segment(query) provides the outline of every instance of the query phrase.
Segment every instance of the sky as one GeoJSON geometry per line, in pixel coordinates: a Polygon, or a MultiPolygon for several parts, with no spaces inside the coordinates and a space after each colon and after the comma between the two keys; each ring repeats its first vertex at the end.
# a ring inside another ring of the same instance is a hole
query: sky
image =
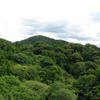
{"type": "Polygon", "coordinates": [[[0,38],[3,38],[13,42],[22,40],[32,36],[39,35],[47,36],[51,38],[57,39],[61,39],[65,40],[69,42],[80,43],[84,44],[89,43],[94,44],[98,46],[100,46],[100,0],[0,0],[0,38]]]}

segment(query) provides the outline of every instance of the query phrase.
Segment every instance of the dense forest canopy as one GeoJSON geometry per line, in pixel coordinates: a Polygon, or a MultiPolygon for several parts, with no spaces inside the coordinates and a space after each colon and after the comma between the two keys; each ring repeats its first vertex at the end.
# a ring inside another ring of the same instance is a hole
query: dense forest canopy
{"type": "Polygon", "coordinates": [[[100,100],[100,48],[96,47],[95,45],[89,44],[84,45],[75,43],[72,43],[66,42],[62,40],[55,40],[47,37],[41,36],[35,36],[24,40],[12,43],[12,42],[2,39],[0,39],[0,100],[100,100]]]}

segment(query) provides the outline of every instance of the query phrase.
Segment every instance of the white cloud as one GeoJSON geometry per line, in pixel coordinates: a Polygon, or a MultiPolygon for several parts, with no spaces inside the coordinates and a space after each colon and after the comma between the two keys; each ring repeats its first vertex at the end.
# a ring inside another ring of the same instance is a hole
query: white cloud
{"type": "MultiPolygon", "coordinates": [[[[10,41],[14,41],[21,40],[28,37],[32,35],[27,34],[27,31],[32,30],[32,26],[25,26],[23,22],[22,24],[23,19],[26,19],[37,20],[41,23],[46,23],[63,21],[67,22],[67,33],[61,34],[67,36],[68,35],[71,37],[67,38],[63,38],[61,37],[57,34],[56,33],[44,32],[39,31],[39,32],[32,34],[34,35],[39,34],[47,36],[58,39],[61,38],[61,39],[65,39],[68,41],[82,43],[84,44],[89,42],[97,45],[100,44],[100,38],[98,35],[100,32],[100,21],[96,21],[96,22],[93,20],[93,17],[98,17],[100,12],[100,0],[0,0],[0,38],[4,38],[10,40],[10,41]],[[89,38],[91,40],[86,40],[85,38],[89,38]],[[81,38],[84,38],[84,40],[81,40],[81,38]],[[71,38],[73,37],[78,37],[76,38],[71,38]],[[98,16],[95,16],[97,14],[98,16]],[[80,41],[79,39],[80,37],[80,41]],[[80,31],[77,31],[78,30],[80,31]]],[[[97,18],[94,18],[95,19],[97,18]]]]}

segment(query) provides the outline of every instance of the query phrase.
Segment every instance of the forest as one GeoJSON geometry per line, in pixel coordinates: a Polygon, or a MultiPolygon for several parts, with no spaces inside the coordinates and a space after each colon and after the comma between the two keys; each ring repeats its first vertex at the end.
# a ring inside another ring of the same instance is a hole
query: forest
{"type": "Polygon", "coordinates": [[[7,40],[3,39],[0,39],[0,100],[100,100],[100,48],[94,45],[90,44],[88,44],[84,45],[76,43],[72,43],[61,40],[55,40],[44,36],[38,35],[39,36],[34,36],[24,40],[15,42],[11,42],[7,40]]]}

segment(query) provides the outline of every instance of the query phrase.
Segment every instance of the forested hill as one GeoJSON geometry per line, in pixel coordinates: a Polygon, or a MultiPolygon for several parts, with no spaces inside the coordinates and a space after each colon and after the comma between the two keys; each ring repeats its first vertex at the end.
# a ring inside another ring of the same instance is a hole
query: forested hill
{"type": "Polygon", "coordinates": [[[38,36],[34,36],[24,40],[20,41],[21,44],[25,44],[26,45],[30,44],[34,44],[38,41],[44,42],[48,44],[54,44],[61,43],[65,43],[65,41],[61,40],[57,40],[47,37],[40,35],[36,35],[38,36]]]}
{"type": "Polygon", "coordinates": [[[100,48],[96,47],[95,45],[89,44],[84,45],[80,44],[66,42],[61,40],[55,40],[47,37],[41,36],[36,36],[17,42],[13,43],[3,39],[0,39],[0,100],[100,100],[100,48]]]}
{"type": "Polygon", "coordinates": [[[9,41],[4,39],[0,38],[0,46],[3,44],[7,44],[8,45],[12,43],[12,42],[9,41]]]}

